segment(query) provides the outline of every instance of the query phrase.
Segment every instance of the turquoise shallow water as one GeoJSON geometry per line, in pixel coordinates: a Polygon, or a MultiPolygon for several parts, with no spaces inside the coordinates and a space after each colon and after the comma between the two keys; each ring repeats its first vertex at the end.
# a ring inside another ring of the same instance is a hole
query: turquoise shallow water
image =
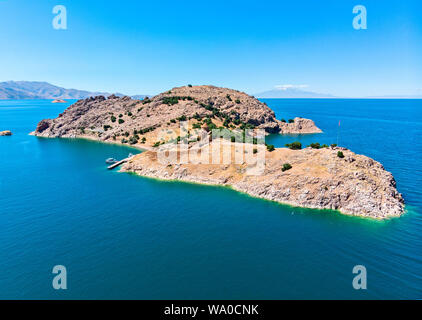
{"type": "Polygon", "coordinates": [[[338,121],[341,119],[340,144],[382,162],[394,175],[407,203],[408,213],[401,218],[384,221],[377,221],[340,215],[336,212],[295,208],[249,197],[226,188],[154,180],[106,170],[104,160],[109,157],[121,158],[134,151],[128,148],[82,140],[60,139],[44,139],[28,136],[40,119],[57,116],[67,105],[52,104],[48,101],[0,101],[0,128],[14,131],[13,137],[0,137],[0,298],[37,299],[51,298],[202,299],[280,299],[311,298],[360,299],[422,298],[422,140],[422,100],[268,100],[268,105],[275,110],[279,119],[300,116],[311,118],[324,130],[324,134],[303,136],[269,136],[267,142],[280,146],[292,141],[336,143],[338,134],[338,121]],[[66,265],[68,272],[68,291],[54,291],[51,285],[52,267],[58,264],[66,265]],[[354,265],[365,265],[368,273],[368,290],[355,291],[352,286],[352,270],[354,265]]]}

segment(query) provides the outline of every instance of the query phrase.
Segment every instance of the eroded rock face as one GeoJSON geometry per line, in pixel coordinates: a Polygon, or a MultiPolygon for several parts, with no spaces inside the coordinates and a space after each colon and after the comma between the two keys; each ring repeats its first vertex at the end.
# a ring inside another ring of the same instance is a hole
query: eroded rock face
{"type": "Polygon", "coordinates": [[[52,120],[48,119],[48,121],[46,118],[45,120],[41,120],[37,126],[36,131],[37,133],[41,133],[43,132],[50,127],[52,120]]]}
{"type": "Polygon", "coordinates": [[[232,164],[228,165],[208,164],[186,164],[166,165],[157,160],[157,153],[153,151],[148,151],[136,156],[122,167],[123,171],[133,172],[143,176],[153,177],[163,179],[188,181],[208,184],[229,185],[235,189],[257,197],[301,207],[338,210],[344,214],[369,217],[379,219],[400,216],[404,211],[404,203],[402,195],[396,190],[396,183],[391,173],[385,170],[381,164],[365,156],[356,154],[344,148],[333,148],[293,150],[281,148],[271,152],[266,152],[265,171],[260,175],[255,176],[245,174],[246,164],[232,164]],[[292,168],[283,172],[282,168],[285,163],[291,164],[292,168]],[[345,157],[340,159],[337,155],[338,150],[342,150],[345,157]]]}
{"type": "Polygon", "coordinates": [[[51,137],[73,137],[82,136],[104,141],[120,141],[133,132],[148,129],[148,133],[141,133],[140,139],[144,134],[147,139],[146,145],[152,145],[157,137],[151,134],[156,128],[171,129],[178,126],[178,121],[184,117],[194,122],[196,118],[203,120],[208,117],[218,126],[223,126],[225,119],[229,118],[231,126],[239,127],[243,124],[263,129],[270,133],[310,133],[321,132],[311,120],[296,118],[294,124],[285,124],[277,120],[274,113],[267,105],[244,93],[229,89],[210,86],[186,86],[184,87],[174,88],[167,92],[158,95],[150,99],[134,100],[129,97],[120,98],[113,95],[107,98],[100,96],[77,101],[55,119],[42,120],[33,134],[38,136],[51,137]]]}
{"type": "Polygon", "coordinates": [[[11,136],[12,134],[12,132],[8,130],[4,130],[6,131],[0,131],[0,136],[11,136]]]}

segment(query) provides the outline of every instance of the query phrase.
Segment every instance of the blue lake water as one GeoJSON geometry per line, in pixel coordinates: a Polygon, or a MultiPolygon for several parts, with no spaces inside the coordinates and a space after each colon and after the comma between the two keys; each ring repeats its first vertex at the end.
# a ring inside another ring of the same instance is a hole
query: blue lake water
{"type": "Polygon", "coordinates": [[[275,110],[278,119],[299,116],[313,119],[325,133],[317,135],[293,136],[269,136],[267,142],[280,146],[297,140],[306,145],[311,142],[336,143],[380,161],[396,178],[399,191],[404,194],[408,213],[402,217],[385,221],[377,221],[341,215],[333,211],[295,208],[249,197],[227,188],[161,181],[106,170],[104,160],[109,157],[122,158],[134,150],[125,147],[71,139],[43,139],[27,135],[41,119],[55,117],[69,104],[53,104],[43,100],[0,101],[0,130],[13,130],[13,137],[0,137],[0,298],[35,299],[106,299],[113,298],[136,299],[365,299],[422,299],[422,100],[266,99],[267,104],[275,110]],[[68,273],[68,291],[57,291],[51,287],[53,265],[65,265],[68,273]],[[368,275],[367,290],[354,290],[352,269],[356,265],[365,265],[368,275]]]}

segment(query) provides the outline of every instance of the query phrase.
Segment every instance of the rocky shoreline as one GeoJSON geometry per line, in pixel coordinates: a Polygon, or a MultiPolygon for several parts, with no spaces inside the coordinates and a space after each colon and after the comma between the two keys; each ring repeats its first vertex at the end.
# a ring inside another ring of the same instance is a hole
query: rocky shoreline
{"type": "Polygon", "coordinates": [[[263,173],[259,175],[247,175],[246,171],[251,164],[184,164],[168,165],[157,160],[157,151],[147,151],[139,154],[122,166],[121,171],[134,173],[143,176],[167,180],[174,180],[214,185],[229,186],[236,190],[252,196],[300,207],[337,210],[344,214],[380,219],[401,216],[404,212],[404,201],[402,195],[396,191],[396,183],[391,173],[385,170],[381,164],[370,158],[363,155],[358,155],[344,148],[334,147],[318,149],[307,148],[300,150],[292,150],[285,148],[278,148],[271,152],[263,150],[265,154],[265,168],[263,173]],[[285,163],[291,164],[291,169],[284,171],[282,169],[285,163]],[[339,150],[344,154],[343,158],[338,157],[339,150]]]}
{"type": "MultiPolygon", "coordinates": [[[[261,145],[256,141],[245,141],[246,129],[261,129],[264,133],[297,134],[322,133],[312,120],[297,117],[286,121],[277,120],[274,113],[267,105],[244,93],[234,90],[209,86],[186,86],[172,89],[155,97],[136,100],[126,97],[120,98],[113,96],[107,98],[101,96],[78,101],[67,109],[55,119],[43,119],[32,134],[41,137],[77,137],[111,143],[120,143],[148,151],[135,156],[122,166],[121,170],[145,176],[167,180],[176,180],[206,184],[225,185],[253,196],[301,207],[337,210],[345,214],[381,219],[399,216],[404,213],[404,203],[402,195],[397,192],[394,177],[381,164],[363,155],[358,155],[344,148],[328,146],[298,150],[261,145]],[[227,164],[215,164],[197,161],[162,163],[159,158],[162,149],[176,153],[178,159],[185,158],[187,152],[194,150],[205,156],[217,147],[217,143],[230,146],[231,156],[240,155],[245,159],[239,162],[231,161],[227,164]],[[232,135],[231,139],[213,139],[211,132],[215,128],[223,129],[232,135]],[[259,174],[249,174],[258,167],[258,162],[252,164],[250,159],[259,159],[258,155],[266,161],[259,174]],[[244,140],[238,144],[239,131],[244,140]],[[202,137],[198,132],[206,133],[202,137]],[[181,151],[181,145],[187,147],[181,151]]],[[[258,139],[258,135],[250,138],[258,139]]]]}

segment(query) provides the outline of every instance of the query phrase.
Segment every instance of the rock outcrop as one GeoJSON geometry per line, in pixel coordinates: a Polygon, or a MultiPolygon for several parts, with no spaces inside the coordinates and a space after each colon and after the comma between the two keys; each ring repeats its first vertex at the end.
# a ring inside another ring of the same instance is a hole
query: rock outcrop
{"type": "Polygon", "coordinates": [[[157,151],[147,151],[134,157],[122,167],[122,171],[133,172],[139,175],[169,180],[177,180],[217,185],[227,185],[253,196],[301,207],[324,209],[333,209],[345,214],[381,219],[400,216],[404,211],[404,203],[402,195],[396,190],[396,183],[391,173],[385,170],[381,164],[363,155],[358,155],[344,148],[331,148],[292,150],[282,147],[271,152],[265,151],[265,168],[261,175],[246,175],[246,169],[252,165],[246,163],[236,164],[172,164],[160,163],[157,157],[157,151]],[[291,165],[291,169],[284,171],[282,166],[287,163],[291,165]],[[337,156],[339,149],[344,153],[344,159],[337,156]]]}
{"type": "Polygon", "coordinates": [[[8,130],[4,130],[6,131],[0,131],[0,136],[11,136],[12,134],[12,132],[8,130]]]}
{"type": "Polygon", "coordinates": [[[298,132],[302,134],[318,133],[323,132],[318,128],[316,127],[314,122],[313,121],[309,119],[305,119],[296,117],[293,123],[287,123],[283,122],[280,127],[281,129],[281,133],[286,134],[297,134],[298,132]]]}

